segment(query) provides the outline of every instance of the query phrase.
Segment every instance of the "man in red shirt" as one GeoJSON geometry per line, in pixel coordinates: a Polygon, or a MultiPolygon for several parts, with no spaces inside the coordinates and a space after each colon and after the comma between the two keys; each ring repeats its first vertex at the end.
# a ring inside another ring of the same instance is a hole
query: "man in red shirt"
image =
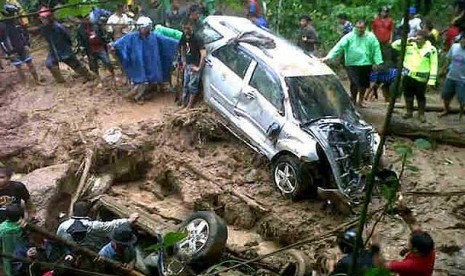
{"type": "Polygon", "coordinates": [[[392,60],[392,53],[391,55],[392,50],[390,46],[392,39],[394,29],[394,25],[393,20],[389,15],[389,8],[385,6],[379,9],[379,15],[373,20],[372,25],[372,30],[379,42],[381,47],[384,62],[391,66],[392,60]]]}
{"type": "Polygon", "coordinates": [[[411,229],[417,229],[411,233],[407,249],[401,252],[402,256],[406,255],[403,261],[386,261],[383,257],[380,250],[380,242],[378,234],[373,235],[371,248],[374,255],[374,263],[375,267],[383,267],[400,276],[431,276],[433,273],[435,261],[435,257],[434,242],[431,236],[426,232],[419,229],[415,219],[412,215],[411,211],[400,203],[398,206],[399,213],[411,229]]]}
{"type": "MultiPolygon", "coordinates": [[[[113,66],[111,63],[108,52],[107,45],[109,42],[109,38],[107,37],[102,25],[101,22],[91,22],[88,16],[81,20],[77,30],[77,39],[79,46],[83,47],[85,52],[89,59],[89,64],[90,70],[94,72],[99,77],[99,70],[98,61],[100,60],[104,66],[110,73],[113,80],[117,80],[116,79],[113,66]]],[[[112,81],[112,86],[114,83],[112,81]]]]}

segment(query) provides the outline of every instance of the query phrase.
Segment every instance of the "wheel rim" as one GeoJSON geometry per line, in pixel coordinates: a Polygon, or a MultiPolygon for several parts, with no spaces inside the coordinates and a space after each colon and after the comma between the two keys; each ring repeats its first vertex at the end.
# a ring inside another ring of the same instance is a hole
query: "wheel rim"
{"type": "Polygon", "coordinates": [[[274,176],[275,178],[275,182],[277,186],[283,193],[288,194],[293,193],[295,190],[297,186],[297,175],[295,170],[289,163],[285,162],[278,164],[275,170],[274,176]]]}
{"type": "Polygon", "coordinates": [[[191,256],[197,253],[202,250],[207,242],[209,235],[209,226],[207,221],[203,219],[198,218],[191,221],[185,228],[188,235],[186,239],[182,241],[178,244],[178,248],[185,254],[191,256]]]}

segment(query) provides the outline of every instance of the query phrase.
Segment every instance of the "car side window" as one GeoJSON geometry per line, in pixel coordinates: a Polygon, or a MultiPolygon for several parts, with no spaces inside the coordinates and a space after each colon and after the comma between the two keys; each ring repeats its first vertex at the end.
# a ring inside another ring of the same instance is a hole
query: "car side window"
{"type": "Polygon", "coordinates": [[[219,40],[224,37],[222,35],[212,28],[207,24],[204,24],[199,30],[197,34],[203,39],[204,44],[208,44],[219,40]]]}
{"type": "Polygon", "coordinates": [[[252,77],[250,81],[250,85],[254,88],[270,102],[274,106],[280,111],[284,111],[283,104],[283,100],[284,98],[280,83],[262,64],[258,64],[254,71],[252,77]]]}
{"type": "Polygon", "coordinates": [[[227,45],[215,51],[212,55],[217,58],[241,78],[244,78],[247,70],[252,60],[252,58],[248,55],[242,51],[235,45],[227,45]]]}

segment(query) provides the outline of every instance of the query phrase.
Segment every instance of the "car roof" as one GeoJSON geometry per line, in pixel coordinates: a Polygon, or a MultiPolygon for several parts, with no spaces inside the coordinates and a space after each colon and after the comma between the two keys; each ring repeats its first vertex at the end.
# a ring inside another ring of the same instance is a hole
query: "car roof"
{"type": "Polygon", "coordinates": [[[272,49],[262,49],[247,43],[242,42],[239,44],[248,50],[279,72],[284,77],[316,75],[326,75],[335,73],[327,66],[316,58],[306,55],[302,50],[285,39],[276,35],[270,31],[257,26],[246,18],[230,16],[208,16],[205,22],[219,32],[225,38],[225,43],[230,39],[236,37],[242,33],[247,32],[256,32],[271,39],[275,42],[276,47],[272,49]]]}

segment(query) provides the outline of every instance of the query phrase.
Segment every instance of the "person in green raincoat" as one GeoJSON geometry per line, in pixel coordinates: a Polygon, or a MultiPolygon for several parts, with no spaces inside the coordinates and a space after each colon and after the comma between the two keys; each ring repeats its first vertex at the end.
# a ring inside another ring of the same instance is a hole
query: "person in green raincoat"
{"type": "Polygon", "coordinates": [[[215,7],[216,5],[216,0],[202,0],[200,3],[200,4],[204,11],[203,14],[204,17],[211,15],[214,15],[216,11],[215,7]]]}
{"type": "MultiPolygon", "coordinates": [[[[6,220],[0,224],[0,253],[8,255],[13,255],[17,247],[21,246],[25,242],[24,238],[23,231],[19,224],[19,220],[24,216],[24,211],[19,204],[11,204],[6,207],[5,214],[6,220]]],[[[11,259],[3,258],[2,262],[3,270],[5,276],[10,276],[14,275],[11,259]]]]}

